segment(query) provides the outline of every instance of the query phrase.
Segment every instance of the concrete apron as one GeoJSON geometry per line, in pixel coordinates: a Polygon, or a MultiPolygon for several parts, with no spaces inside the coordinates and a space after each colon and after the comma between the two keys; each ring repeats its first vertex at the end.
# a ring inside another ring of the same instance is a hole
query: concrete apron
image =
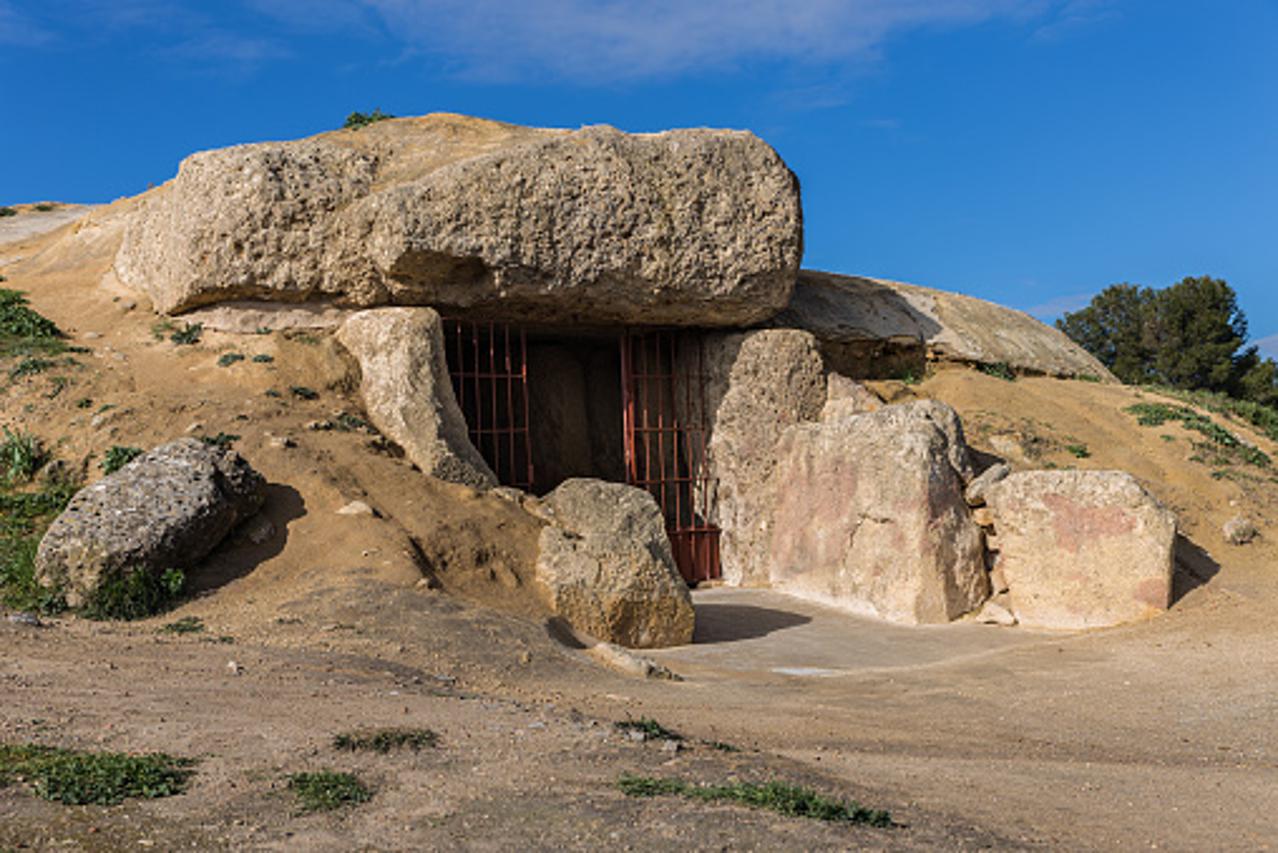
{"type": "Polygon", "coordinates": [[[825,678],[868,671],[919,667],[978,657],[1057,636],[1061,633],[962,622],[932,626],[901,626],[849,613],[768,590],[720,587],[692,591],[697,621],[693,645],[642,652],[680,674],[702,678],[780,677],[825,678]]]}

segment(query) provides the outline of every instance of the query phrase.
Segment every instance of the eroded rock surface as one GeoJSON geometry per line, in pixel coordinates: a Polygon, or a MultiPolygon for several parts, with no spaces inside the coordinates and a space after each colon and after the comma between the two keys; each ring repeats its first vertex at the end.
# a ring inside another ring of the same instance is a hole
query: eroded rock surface
{"type": "Polygon", "coordinates": [[[885,280],[802,270],[791,303],[769,325],[810,330],[819,340],[829,367],[852,376],[880,376],[885,364],[897,371],[919,375],[926,358],[977,364],[1005,364],[1014,370],[1068,377],[1079,376],[1113,379],[1105,367],[1068,337],[1024,313],[969,296],[885,280]]]}
{"type": "Polygon", "coordinates": [[[216,448],[191,437],[164,444],[142,455],[118,471],[81,490],[49,528],[41,542],[36,557],[37,580],[46,588],[61,589],[72,607],[84,605],[104,583],[132,572],[161,573],[169,569],[190,569],[211,552],[237,524],[255,514],[264,502],[264,479],[236,452],[216,448]]]}
{"type": "Polygon", "coordinates": [[[1116,471],[1030,471],[1013,473],[984,491],[997,536],[990,544],[998,550],[996,566],[1006,580],[1012,611],[1023,626],[1071,629],[1101,627],[1140,619],[1164,611],[1171,603],[1176,518],[1127,473],[1116,471]]]}
{"type": "Polygon", "coordinates": [[[981,532],[972,519],[962,493],[971,469],[957,416],[943,404],[927,400],[820,423],[798,425],[787,431],[778,449],[774,478],[775,507],[768,515],[769,542],[768,565],[773,586],[787,592],[899,623],[911,624],[948,622],[977,607],[989,594],[981,532]]]}
{"type": "Polygon", "coordinates": [[[536,576],[553,610],[574,628],[596,638],[632,648],[651,648],[691,643],[695,618],[689,591],[676,568],[660,510],[650,494],[630,486],[589,479],[569,479],[544,498],[540,512],[551,522],[540,534],[536,576]]]}
{"type": "Polygon", "coordinates": [[[360,391],[368,418],[378,430],[401,446],[408,458],[429,476],[478,488],[496,486],[497,478],[469,440],[466,423],[454,397],[445,354],[442,322],[437,312],[428,308],[381,308],[353,313],[338,330],[337,339],[359,362],[361,374],[360,391]]]}
{"type": "Polygon", "coordinates": [[[293,142],[252,144],[199,153],[184,160],[174,180],[141,198],[114,265],[122,281],[147,293],[161,312],[178,312],[214,302],[245,299],[284,301],[333,300],[346,305],[418,304],[483,310],[515,319],[733,325],[761,321],[784,307],[790,298],[803,249],[798,183],[776,152],[749,132],[694,129],[631,136],[604,125],[569,131],[524,128],[439,113],[422,118],[385,121],[356,132],[341,131],[293,142]]]}

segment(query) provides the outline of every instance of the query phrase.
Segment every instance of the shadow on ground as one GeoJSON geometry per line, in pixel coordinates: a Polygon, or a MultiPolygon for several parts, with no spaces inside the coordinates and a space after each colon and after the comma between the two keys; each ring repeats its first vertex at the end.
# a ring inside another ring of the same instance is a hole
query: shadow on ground
{"type": "Polygon", "coordinates": [[[701,603],[696,606],[696,623],[693,644],[717,644],[759,638],[781,630],[807,624],[812,621],[810,617],[799,614],[760,606],[719,603],[701,603]]]}
{"type": "Polygon", "coordinates": [[[1191,592],[1206,584],[1219,573],[1221,566],[1207,551],[1182,534],[1177,534],[1174,550],[1175,570],[1173,577],[1172,602],[1173,606],[1191,592]]]}
{"type": "Polygon", "coordinates": [[[306,515],[305,503],[301,493],[289,485],[273,483],[265,487],[266,501],[259,515],[240,525],[191,578],[192,592],[202,592],[218,588],[246,575],[259,565],[282,552],[287,541],[289,524],[306,515]],[[274,528],[268,537],[259,543],[248,542],[245,532],[259,521],[259,517],[267,519],[274,528]]]}

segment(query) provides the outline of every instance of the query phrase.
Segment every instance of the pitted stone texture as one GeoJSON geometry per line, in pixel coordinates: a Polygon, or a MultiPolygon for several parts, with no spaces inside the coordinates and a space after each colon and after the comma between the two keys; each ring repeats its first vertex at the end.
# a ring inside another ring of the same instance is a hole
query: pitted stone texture
{"type": "Polygon", "coordinates": [[[880,398],[862,384],[837,373],[830,373],[827,382],[827,398],[820,414],[820,420],[827,423],[834,422],[849,417],[879,410],[885,405],[880,398]]]}
{"type": "Polygon", "coordinates": [[[827,397],[827,380],[815,340],[809,333],[795,330],[765,330],[743,334],[712,336],[706,340],[703,361],[707,375],[706,397],[712,431],[709,444],[710,469],[717,482],[715,519],[722,531],[720,543],[723,578],[733,585],[767,584],[766,540],[768,512],[774,500],[771,476],[776,460],[776,448],[786,428],[819,418],[827,397]]]}
{"type": "Polygon", "coordinates": [[[909,351],[946,361],[981,364],[1006,364],[1016,370],[1060,376],[1088,376],[1113,381],[1108,370],[1067,336],[1024,313],[969,296],[885,280],[803,270],[799,275],[791,304],[768,325],[809,330],[816,336],[832,369],[858,376],[871,375],[873,362],[894,351],[909,351]]]}
{"type": "Polygon", "coordinates": [[[368,418],[378,430],[401,446],[407,457],[427,475],[483,489],[497,485],[497,478],[469,440],[466,423],[454,397],[445,354],[442,322],[437,312],[428,308],[383,308],[353,313],[338,330],[337,339],[359,362],[361,372],[360,391],[368,418]]]}
{"type": "Polygon", "coordinates": [[[778,448],[774,476],[775,507],[768,513],[769,547],[767,564],[773,586],[789,593],[899,623],[911,624],[948,622],[978,607],[989,595],[981,532],[972,519],[963,497],[966,448],[951,409],[947,417],[942,404],[927,401],[886,407],[877,411],[821,424],[804,424],[789,429],[778,448]]]}
{"type": "Polygon", "coordinates": [[[481,310],[510,319],[738,326],[766,319],[788,303],[803,250],[798,182],[774,150],[748,132],[695,129],[633,136],[602,125],[571,132],[522,128],[448,114],[379,122],[356,133],[341,131],[295,142],[249,145],[191,155],[172,182],[147,195],[132,218],[115,266],[122,281],[149,293],[158,311],[177,312],[213,302],[246,299],[289,301],[325,299],[359,307],[414,304],[481,310]]]}
{"type": "Polygon", "coordinates": [[[264,502],[264,480],[236,452],[213,447],[193,438],[183,438],[155,448],[114,473],[80,491],[48,529],[35,556],[37,577],[42,586],[64,590],[69,606],[82,606],[107,580],[133,572],[160,573],[172,568],[189,570],[212,551],[238,523],[255,514],[264,502]]]}
{"type": "Polygon", "coordinates": [[[999,554],[997,566],[1006,578],[1012,611],[1023,626],[1072,629],[1108,626],[1136,620],[1164,611],[1171,602],[1176,518],[1127,473],[1116,471],[1030,471],[1014,473],[986,490],[985,499],[993,515],[999,554]]]}
{"type": "Polygon", "coordinates": [[[575,629],[601,640],[633,648],[661,647],[691,643],[695,617],[688,589],[677,571],[659,507],[649,493],[631,486],[588,479],[569,479],[544,498],[540,511],[551,523],[541,531],[536,576],[553,610],[575,629]]]}

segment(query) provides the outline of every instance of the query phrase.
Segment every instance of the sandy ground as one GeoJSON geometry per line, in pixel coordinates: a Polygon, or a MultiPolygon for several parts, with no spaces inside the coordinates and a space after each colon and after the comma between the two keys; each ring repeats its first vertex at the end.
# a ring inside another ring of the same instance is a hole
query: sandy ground
{"type": "Polygon", "coordinates": [[[652,655],[685,678],[678,682],[628,679],[553,639],[528,585],[538,523],[509,502],[430,481],[361,432],[315,431],[305,424],[357,409],[347,364],[321,334],[209,334],[194,348],[155,340],[145,302],[101,284],[110,262],[111,228],[97,214],[63,232],[0,246],[4,275],[91,352],[55,371],[10,382],[0,393],[0,423],[28,427],[90,477],[110,444],[151,445],[183,433],[237,433],[237,448],[268,477],[271,534],[259,545],[239,535],[195,577],[201,593],[171,615],[125,626],[64,618],[38,629],[0,621],[0,740],[123,750],[161,750],[200,758],[199,771],[184,796],[108,808],[53,806],[14,787],[0,790],[0,848],[154,849],[851,849],[1267,849],[1278,837],[1278,630],[1278,563],[1273,533],[1278,490],[1268,472],[1213,478],[1179,427],[1141,428],[1122,409],[1141,396],[1135,389],[1041,379],[1005,382],[968,370],[945,370],[915,388],[878,385],[881,394],[939,396],[962,412],[973,444],[1022,464],[1127,468],[1177,511],[1185,536],[1201,550],[1171,612],[1147,623],[1074,635],[962,624],[934,629],[897,629],[763,591],[700,589],[697,643],[652,655]],[[624,772],[706,781],[784,779],[892,811],[900,825],[886,830],[823,825],[727,806],[625,798],[615,784],[624,772]],[[328,815],[300,816],[282,781],[287,773],[318,768],[355,770],[377,789],[365,806],[328,815]],[[441,748],[417,754],[353,757],[331,749],[331,736],[352,727],[426,725],[441,733],[441,748]],[[694,740],[680,752],[621,738],[612,722],[653,715],[694,740]],[[1245,549],[1223,544],[1219,525],[1241,510],[1257,518],[1263,537],[1245,549]],[[208,631],[180,637],[157,633],[159,625],[183,615],[200,615],[208,631]],[[340,517],[335,510],[357,498],[378,508],[379,519],[340,517]],[[216,366],[226,351],[272,355],[274,362],[216,366]],[[315,401],[293,398],[286,389],[302,383],[321,392],[315,401]],[[700,740],[734,743],[741,752],[717,751],[700,740]],[[1092,455],[1079,460],[1065,448],[1079,443],[1092,455]]]}

